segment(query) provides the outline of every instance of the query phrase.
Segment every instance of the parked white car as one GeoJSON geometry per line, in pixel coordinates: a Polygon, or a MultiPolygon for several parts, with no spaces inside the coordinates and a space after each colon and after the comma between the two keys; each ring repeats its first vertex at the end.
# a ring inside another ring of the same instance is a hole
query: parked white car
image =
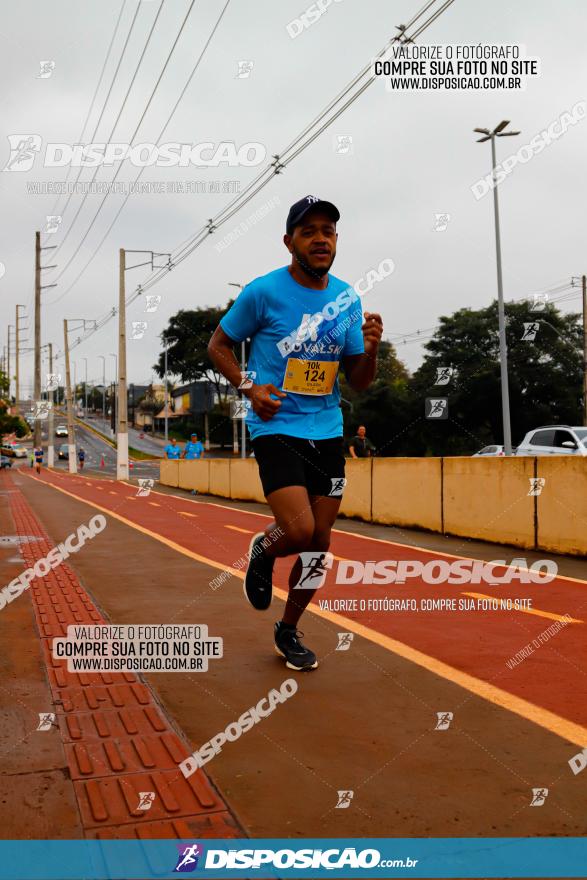
{"type": "Polygon", "coordinates": [[[58,437],[67,437],[68,435],[68,430],[66,425],[58,425],[55,429],[55,436],[58,437]]]}
{"type": "Polygon", "coordinates": [[[496,444],[483,447],[480,451],[476,452],[472,457],[484,457],[488,456],[492,457],[505,455],[504,448],[502,445],[494,445],[496,444]]]}
{"type": "Polygon", "coordinates": [[[516,456],[555,455],[574,455],[587,456],[587,427],[579,426],[557,425],[553,426],[543,426],[528,432],[516,452],[516,456]]]}

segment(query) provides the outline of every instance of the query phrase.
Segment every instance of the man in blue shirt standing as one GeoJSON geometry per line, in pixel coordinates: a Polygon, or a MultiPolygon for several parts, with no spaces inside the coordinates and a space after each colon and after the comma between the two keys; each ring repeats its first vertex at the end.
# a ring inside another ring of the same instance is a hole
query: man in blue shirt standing
{"type": "Polygon", "coordinates": [[[195,433],[191,435],[190,441],[186,443],[182,458],[189,460],[199,459],[204,457],[204,446],[198,439],[195,433]]]}
{"type": "Polygon", "coordinates": [[[181,455],[181,448],[177,444],[176,438],[172,438],[169,444],[165,447],[164,451],[166,459],[175,460],[180,459],[181,455]]]}
{"type": "Polygon", "coordinates": [[[252,281],[245,287],[212,336],[207,350],[215,368],[249,400],[247,421],[266,499],[276,520],[252,539],[244,585],[246,599],[258,610],[266,610],[271,603],[274,559],[296,554],[289,580],[289,594],[282,620],[275,624],[275,647],[292,670],[315,669],[318,663],[315,653],[301,643],[297,626],[301,615],[324,580],[331,530],[339,510],[346,479],[340,394],[337,376],[341,364],[353,390],[365,390],[375,377],[378,348],[383,329],[379,314],[363,314],[359,297],[352,287],[329,273],[336,254],[338,211],[334,204],[309,195],[290,207],[283,240],[291,256],[291,264],[252,281]],[[251,339],[248,368],[255,381],[244,381],[232,347],[247,338],[251,339]]]}

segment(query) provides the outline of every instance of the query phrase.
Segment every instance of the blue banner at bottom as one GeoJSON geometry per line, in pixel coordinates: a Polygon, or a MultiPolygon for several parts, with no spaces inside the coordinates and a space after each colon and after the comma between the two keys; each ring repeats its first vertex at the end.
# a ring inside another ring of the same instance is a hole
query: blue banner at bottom
{"type": "Polygon", "coordinates": [[[430,839],[408,838],[317,839],[157,840],[83,840],[69,841],[25,840],[0,841],[0,880],[147,880],[191,875],[195,878],[301,878],[484,878],[587,878],[587,838],[564,838],[444,838],[430,839]]]}

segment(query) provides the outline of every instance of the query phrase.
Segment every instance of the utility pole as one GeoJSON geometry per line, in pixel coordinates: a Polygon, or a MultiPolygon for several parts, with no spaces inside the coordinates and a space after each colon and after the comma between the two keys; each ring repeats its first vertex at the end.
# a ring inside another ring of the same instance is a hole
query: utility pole
{"type": "MultiPolygon", "coordinates": [[[[53,379],[51,375],[51,381],[49,387],[49,399],[50,403],[48,423],[48,467],[54,467],[54,400],[53,379]]],[[[49,355],[49,373],[53,374],[53,347],[52,343],[48,343],[49,355]]]]}
{"type": "Polygon", "coordinates": [[[69,347],[68,340],[68,320],[64,318],[64,347],[66,374],[66,394],[67,416],[68,438],[68,456],[69,474],[77,473],[77,468],[76,451],[74,430],[72,393],[70,369],[69,347]]]}
{"type": "Polygon", "coordinates": [[[118,359],[118,408],[117,431],[117,480],[127,480],[129,476],[128,459],[127,383],[126,368],[126,316],[125,283],[126,256],[124,248],[119,250],[119,336],[118,359]]]}
{"type": "Polygon", "coordinates": [[[10,406],[10,390],[11,386],[10,363],[10,332],[12,328],[12,325],[8,325],[7,338],[7,347],[6,368],[6,372],[8,384],[8,401],[10,406]]]}
{"type": "Polygon", "coordinates": [[[587,277],[584,273],[582,276],[582,293],[583,315],[583,382],[584,404],[584,425],[587,426],[587,277]]]}
{"type": "Polygon", "coordinates": [[[87,365],[88,357],[81,358],[85,361],[85,370],[84,393],[84,418],[86,419],[88,418],[87,409],[87,365]]]}
{"type": "Polygon", "coordinates": [[[25,305],[16,305],[15,334],[15,415],[20,415],[20,392],[19,369],[20,341],[20,320],[19,309],[25,309],[25,305]]]}
{"type": "Polygon", "coordinates": [[[485,137],[479,138],[477,142],[491,141],[493,191],[497,272],[498,300],[498,314],[501,386],[504,449],[505,456],[512,456],[509,390],[505,320],[505,311],[503,295],[500,228],[499,223],[498,186],[496,175],[496,158],[495,141],[496,137],[513,136],[520,134],[520,132],[503,132],[509,121],[504,120],[491,131],[481,128],[474,129],[475,132],[482,133],[485,137]]]}
{"type": "MultiPolygon", "coordinates": [[[[35,232],[35,280],[34,305],[34,400],[39,402],[41,395],[41,305],[40,301],[41,295],[41,258],[40,231],[35,232]]],[[[33,443],[35,447],[41,447],[42,428],[40,419],[35,419],[33,431],[34,435],[33,443]]]]}
{"type": "Polygon", "coordinates": [[[105,403],[106,399],[105,376],[105,357],[106,356],[102,355],[97,356],[103,360],[103,384],[102,382],[103,391],[102,395],[103,399],[102,416],[102,420],[105,427],[105,415],[106,407],[105,403]]]}
{"type": "Polygon", "coordinates": [[[168,345],[166,336],[164,338],[164,415],[164,434],[165,444],[167,447],[168,441],[168,406],[169,402],[168,393],[168,380],[167,376],[168,370],[168,345]]]}

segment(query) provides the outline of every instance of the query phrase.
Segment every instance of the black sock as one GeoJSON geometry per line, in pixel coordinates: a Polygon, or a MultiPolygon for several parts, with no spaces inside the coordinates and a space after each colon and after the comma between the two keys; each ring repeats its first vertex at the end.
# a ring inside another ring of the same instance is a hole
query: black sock
{"type": "Polygon", "coordinates": [[[283,622],[283,620],[279,622],[279,624],[280,628],[284,629],[295,630],[297,625],[293,624],[288,624],[283,622]]]}

